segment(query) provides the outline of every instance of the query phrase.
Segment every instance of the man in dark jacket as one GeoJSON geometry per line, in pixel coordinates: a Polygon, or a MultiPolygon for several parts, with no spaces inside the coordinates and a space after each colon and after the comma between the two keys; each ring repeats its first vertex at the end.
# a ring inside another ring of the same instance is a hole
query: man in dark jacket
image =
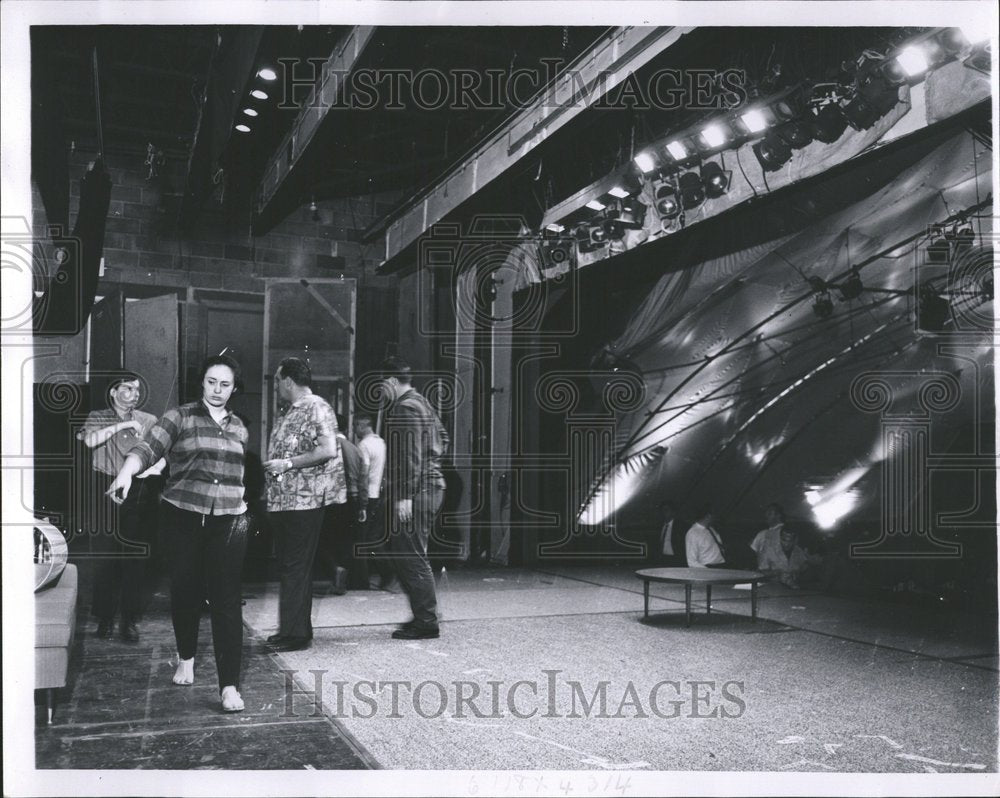
{"type": "Polygon", "coordinates": [[[449,440],[443,425],[428,401],[411,386],[410,366],[398,358],[388,358],[382,365],[384,395],[389,404],[385,414],[385,438],[387,449],[386,490],[388,519],[390,524],[389,547],[398,578],[410,601],[413,619],[392,634],[396,639],[424,639],[439,637],[435,582],[427,552],[429,536],[443,501],[445,484],[440,465],[440,458],[447,451],[449,440]]]}

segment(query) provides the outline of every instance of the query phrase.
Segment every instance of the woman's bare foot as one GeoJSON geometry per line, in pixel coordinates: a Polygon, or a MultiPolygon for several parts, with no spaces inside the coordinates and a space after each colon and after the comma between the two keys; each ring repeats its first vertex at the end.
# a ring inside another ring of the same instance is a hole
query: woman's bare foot
{"type": "Polygon", "coordinates": [[[221,695],[222,708],[226,712],[240,712],[244,710],[244,703],[242,698],[236,687],[230,685],[222,688],[221,695]]]}
{"type": "Polygon", "coordinates": [[[172,679],[173,683],[177,685],[187,686],[193,684],[193,673],[194,657],[187,659],[179,659],[175,673],[172,679]]]}

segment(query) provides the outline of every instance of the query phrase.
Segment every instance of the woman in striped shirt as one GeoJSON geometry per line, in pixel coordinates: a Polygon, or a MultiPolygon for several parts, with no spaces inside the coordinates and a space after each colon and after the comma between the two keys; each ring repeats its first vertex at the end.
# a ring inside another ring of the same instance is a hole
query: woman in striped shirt
{"type": "Polygon", "coordinates": [[[207,588],[222,707],[227,712],[243,711],[244,703],[239,691],[243,632],[240,582],[248,531],[243,479],[248,432],[241,420],[226,407],[238,383],[241,368],[232,357],[221,355],[207,358],[201,372],[202,399],[168,410],[129,455],[107,493],[120,502],[128,495],[133,477],[164,456],[170,471],[162,496],[162,524],[171,577],[171,612],[179,659],[173,682],[179,685],[192,685],[201,611],[207,588]]]}

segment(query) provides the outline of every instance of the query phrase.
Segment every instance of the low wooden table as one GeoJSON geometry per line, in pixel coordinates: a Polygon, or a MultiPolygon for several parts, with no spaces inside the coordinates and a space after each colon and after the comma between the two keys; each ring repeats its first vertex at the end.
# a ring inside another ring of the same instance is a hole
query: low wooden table
{"type": "Polygon", "coordinates": [[[710,614],[712,585],[751,584],[751,597],[752,619],[757,620],[757,589],[758,583],[769,580],[769,575],[756,571],[715,568],[692,568],[666,567],[637,570],[635,575],[643,580],[644,588],[644,619],[649,617],[649,590],[650,582],[681,584],[685,585],[686,626],[690,626],[692,586],[696,584],[706,585],[706,613],[710,614]]]}

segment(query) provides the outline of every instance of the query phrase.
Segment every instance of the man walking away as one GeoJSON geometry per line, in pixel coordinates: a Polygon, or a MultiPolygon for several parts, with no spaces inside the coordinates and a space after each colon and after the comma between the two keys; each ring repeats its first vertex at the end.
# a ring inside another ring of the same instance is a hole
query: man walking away
{"type": "Polygon", "coordinates": [[[427,552],[429,536],[443,501],[445,484],[439,459],[447,451],[449,440],[443,425],[427,400],[412,387],[410,365],[393,356],[382,363],[384,397],[390,402],[385,414],[387,461],[386,508],[391,520],[389,546],[397,576],[410,601],[413,619],[391,635],[398,639],[424,639],[439,637],[435,583],[427,552]]]}

